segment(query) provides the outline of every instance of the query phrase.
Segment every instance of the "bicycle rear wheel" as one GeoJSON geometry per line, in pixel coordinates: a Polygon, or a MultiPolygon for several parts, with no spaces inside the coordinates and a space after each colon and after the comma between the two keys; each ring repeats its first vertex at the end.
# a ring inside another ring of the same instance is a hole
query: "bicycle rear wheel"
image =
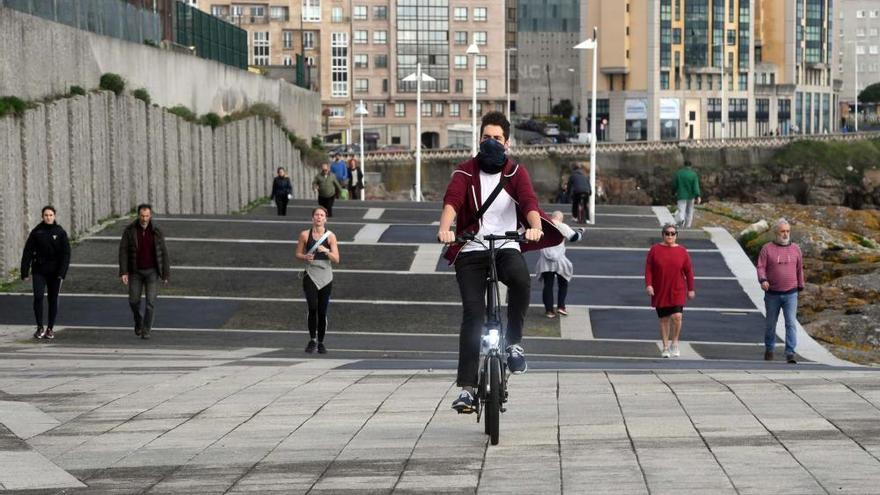
{"type": "Polygon", "coordinates": [[[500,414],[502,403],[502,383],[500,358],[496,356],[492,356],[487,359],[486,372],[486,388],[485,408],[484,412],[485,416],[485,431],[490,437],[490,441],[492,445],[497,445],[499,440],[500,414]]]}

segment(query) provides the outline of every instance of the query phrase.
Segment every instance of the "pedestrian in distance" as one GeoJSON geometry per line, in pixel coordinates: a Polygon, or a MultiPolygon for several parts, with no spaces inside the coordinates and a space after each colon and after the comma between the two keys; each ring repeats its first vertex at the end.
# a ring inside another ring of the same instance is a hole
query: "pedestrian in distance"
{"type": "Polygon", "coordinates": [[[69,267],[71,249],[68,236],[64,229],[56,222],[56,211],[54,207],[46,205],[41,211],[42,221],[32,229],[26,241],[22,256],[20,271],[22,280],[33,279],[33,307],[37,328],[33,336],[37,339],[54,339],[54,329],[58,312],[58,303],[61,286],[69,267]],[[43,299],[46,292],[48,292],[48,326],[44,327],[43,299]]]}
{"type": "Polygon", "coordinates": [[[686,249],[677,243],[677,227],[673,224],[665,224],[662,229],[662,242],[652,246],[646,259],[645,274],[646,291],[651,298],[651,306],[655,308],[659,318],[660,332],[663,349],[661,355],[665,358],[680,356],[679,340],[681,331],[683,308],[687,299],[695,299],[694,275],[691,259],[686,249]]]}
{"type": "Polygon", "coordinates": [[[457,384],[463,389],[451,407],[460,413],[473,413],[475,409],[475,388],[477,384],[481,331],[486,313],[487,280],[491,266],[488,247],[476,242],[457,243],[456,238],[466,233],[475,233],[479,237],[491,234],[502,235],[510,231],[524,231],[525,243],[509,242],[499,246],[496,257],[498,279],[508,287],[507,366],[514,375],[526,372],[527,364],[521,344],[524,319],[530,300],[530,274],[521,252],[548,247],[562,242],[562,235],[545,213],[541,211],[527,169],[506,156],[511,125],[502,112],[490,112],[483,117],[480,129],[480,150],[477,156],[460,164],[453,173],[444,197],[437,235],[438,241],[449,246],[444,256],[455,267],[462,303],[462,322],[460,330],[457,384]],[[455,221],[455,232],[449,230],[455,221]]]}
{"type": "Polygon", "coordinates": [[[277,214],[280,216],[286,216],[288,203],[292,196],[292,184],[283,167],[279,167],[275,178],[273,179],[271,197],[275,203],[277,210],[277,214]]]}
{"type": "Polygon", "coordinates": [[[327,211],[322,207],[316,207],[312,213],[312,226],[300,233],[296,251],[296,258],[305,262],[306,266],[303,276],[303,287],[308,307],[307,322],[310,338],[304,352],[325,354],[327,350],[324,343],[328,322],[327,316],[332,287],[333,274],[331,263],[338,264],[340,259],[336,235],[326,227],[327,211]]]}
{"type": "Polygon", "coordinates": [[[572,203],[572,216],[575,222],[583,223],[585,219],[587,208],[589,198],[592,192],[588,175],[589,165],[582,167],[575,165],[572,169],[572,173],[569,178],[567,187],[572,203]]]}
{"type": "MultiPolygon", "coordinates": [[[[334,175],[343,189],[347,187],[349,179],[348,167],[346,163],[339,154],[335,154],[330,170],[334,175]]],[[[339,197],[338,193],[336,197],[339,197]]],[[[339,192],[341,192],[341,188],[339,192]]]]}
{"type": "MultiPolygon", "coordinates": [[[[543,300],[546,318],[554,318],[558,315],[563,317],[568,315],[565,304],[567,294],[568,284],[574,273],[572,262],[565,255],[566,250],[565,241],[555,246],[545,248],[540,251],[536,267],[536,274],[543,281],[543,300]],[[556,305],[554,310],[554,295],[553,291],[554,283],[558,286],[556,305]]],[[[584,234],[582,229],[574,230],[562,221],[564,217],[562,211],[554,211],[550,217],[557,228],[568,241],[575,242],[580,240],[584,234]]]]}
{"type": "Polygon", "coordinates": [[[349,185],[348,183],[349,199],[360,199],[365,186],[364,181],[364,175],[362,169],[360,168],[356,159],[352,158],[348,161],[349,185]]]}
{"type": "Polygon", "coordinates": [[[341,191],[342,187],[337,178],[330,170],[329,164],[325,163],[321,167],[321,171],[315,176],[312,182],[312,188],[317,193],[319,205],[325,209],[328,217],[332,217],[332,208],[339,191],[341,191]]]}
{"type": "Polygon", "coordinates": [[[135,335],[145,339],[150,338],[155,312],[155,305],[158,293],[159,279],[167,286],[170,275],[170,260],[163,232],[152,220],[152,207],[148,204],[142,204],[137,207],[137,218],[124,229],[119,246],[119,275],[123,284],[128,287],[129,305],[133,314],[135,335]],[[141,295],[145,295],[145,306],[143,315],[140,310],[141,295]]]}
{"type": "Polygon", "coordinates": [[[684,160],[684,166],[677,171],[673,178],[673,190],[677,200],[676,222],[678,227],[685,228],[691,228],[694,215],[694,204],[701,205],[701,194],[699,177],[696,171],[692,167],[692,163],[688,160],[684,160]]]}
{"type": "Polygon", "coordinates": [[[791,225],[784,218],[777,221],[775,227],[775,240],[762,246],[757,263],[757,277],[765,293],[764,297],[766,318],[765,335],[765,349],[764,360],[773,361],[776,338],[776,326],[781,308],[785,324],[785,356],[787,363],[797,364],[795,356],[797,340],[797,315],[798,293],[804,289],[803,257],[799,246],[791,241],[791,225]]]}

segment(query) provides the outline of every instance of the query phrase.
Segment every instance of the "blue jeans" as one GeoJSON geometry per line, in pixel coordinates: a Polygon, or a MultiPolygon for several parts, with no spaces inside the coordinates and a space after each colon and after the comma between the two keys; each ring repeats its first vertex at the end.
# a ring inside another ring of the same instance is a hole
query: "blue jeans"
{"type": "Polygon", "coordinates": [[[791,355],[795,354],[795,348],[797,344],[796,335],[796,327],[797,323],[796,318],[798,298],[798,294],[796,291],[788,294],[777,294],[765,293],[764,299],[766,312],[765,343],[765,349],[768,351],[773,351],[776,339],[776,326],[781,308],[785,323],[786,336],[785,337],[785,355],[791,355]]]}

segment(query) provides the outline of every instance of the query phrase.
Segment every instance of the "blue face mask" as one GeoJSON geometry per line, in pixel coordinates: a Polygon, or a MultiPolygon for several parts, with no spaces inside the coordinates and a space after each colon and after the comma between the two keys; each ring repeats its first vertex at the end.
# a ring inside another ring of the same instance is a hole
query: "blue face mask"
{"type": "Polygon", "coordinates": [[[495,174],[500,173],[506,160],[505,149],[504,145],[493,139],[486,139],[480,145],[480,150],[476,158],[478,162],[480,170],[488,174],[495,174]]]}

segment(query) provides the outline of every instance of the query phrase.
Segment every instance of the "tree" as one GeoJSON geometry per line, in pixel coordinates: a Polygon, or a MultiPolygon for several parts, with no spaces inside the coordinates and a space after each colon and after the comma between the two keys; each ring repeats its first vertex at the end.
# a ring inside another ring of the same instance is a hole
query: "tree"
{"type": "Polygon", "coordinates": [[[869,103],[880,103],[880,83],[875,83],[868,86],[860,92],[858,97],[860,104],[869,103]]]}
{"type": "Polygon", "coordinates": [[[568,120],[574,112],[574,108],[572,102],[568,99],[562,99],[558,104],[554,105],[551,111],[552,114],[560,116],[568,120]]]}

